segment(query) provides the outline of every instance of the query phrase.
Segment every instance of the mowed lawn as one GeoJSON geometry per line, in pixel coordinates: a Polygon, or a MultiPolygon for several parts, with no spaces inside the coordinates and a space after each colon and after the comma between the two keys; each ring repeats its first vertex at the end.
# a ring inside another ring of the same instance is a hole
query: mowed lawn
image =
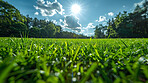
{"type": "Polygon", "coordinates": [[[148,83],[148,39],[111,39],[52,39],[32,38],[0,38],[0,83],[79,83],[77,82],[86,83],[138,83],[148,83]]]}

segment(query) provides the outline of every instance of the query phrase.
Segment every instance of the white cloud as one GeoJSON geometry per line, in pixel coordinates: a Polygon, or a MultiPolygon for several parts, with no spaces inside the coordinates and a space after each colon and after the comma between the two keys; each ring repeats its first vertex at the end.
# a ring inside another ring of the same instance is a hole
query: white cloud
{"type": "Polygon", "coordinates": [[[93,36],[95,34],[93,33],[86,33],[83,35],[89,36],[93,36]]]}
{"type": "Polygon", "coordinates": [[[64,21],[61,19],[59,19],[59,26],[60,24],[63,28],[64,26],[64,21]]]}
{"type": "Polygon", "coordinates": [[[96,27],[92,24],[94,23],[89,23],[87,27],[86,28],[86,29],[90,28],[94,28],[96,27]]]}
{"type": "Polygon", "coordinates": [[[127,6],[123,5],[123,9],[124,8],[127,6]]]}
{"type": "Polygon", "coordinates": [[[46,18],[46,22],[49,22],[49,20],[50,19],[46,18]]]}
{"type": "Polygon", "coordinates": [[[109,12],[108,14],[109,16],[113,16],[115,14],[113,12],[109,12]]]}
{"type": "Polygon", "coordinates": [[[53,24],[57,24],[59,23],[55,20],[51,20],[51,22],[55,23],[53,24]]]}
{"type": "Polygon", "coordinates": [[[39,12],[43,15],[41,16],[52,16],[58,13],[62,15],[63,13],[64,15],[64,10],[61,4],[56,0],[54,2],[46,1],[46,2],[43,0],[37,0],[36,4],[37,2],[37,6],[33,6],[36,7],[34,8],[41,11],[39,12]]]}
{"type": "Polygon", "coordinates": [[[76,32],[78,34],[84,34],[85,35],[90,36],[94,35],[95,25],[93,23],[89,23],[86,27],[82,27],[80,23],[79,24],[79,19],[77,17],[70,15],[67,16],[66,15],[64,20],[60,19],[59,18],[60,25],[63,29],[63,30],[72,32],[76,32]]]}
{"type": "Polygon", "coordinates": [[[61,19],[58,20],[61,22],[63,22],[63,20],[61,19]]]}
{"type": "Polygon", "coordinates": [[[37,12],[35,12],[34,15],[39,15],[39,13],[37,12]]]}
{"type": "Polygon", "coordinates": [[[86,31],[83,29],[82,29],[81,30],[80,34],[82,34],[86,31]]]}
{"type": "Polygon", "coordinates": [[[134,4],[135,8],[137,5],[142,6],[145,1],[145,0],[140,1],[142,2],[136,3],[134,4]]]}
{"type": "Polygon", "coordinates": [[[103,26],[107,25],[107,22],[103,22],[102,24],[103,26]]]}
{"type": "Polygon", "coordinates": [[[98,21],[97,19],[96,22],[100,22],[107,21],[105,16],[100,16],[98,21]]]}
{"type": "Polygon", "coordinates": [[[64,19],[64,22],[61,18],[60,20],[61,24],[65,24],[60,26],[64,27],[62,28],[67,28],[77,32],[81,32],[81,24],[79,23],[79,19],[76,17],[72,15],[66,15],[64,19]]]}
{"type": "Polygon", "coordinates": [[[83,27],[82,26],[81,31],[80,33],[85,35],[88,36],[93,36],[94,35],[94,31],[95,29],[93,28],[97,27],[92,23],[87,23],[89,24],[85,27],[83,27]]]}

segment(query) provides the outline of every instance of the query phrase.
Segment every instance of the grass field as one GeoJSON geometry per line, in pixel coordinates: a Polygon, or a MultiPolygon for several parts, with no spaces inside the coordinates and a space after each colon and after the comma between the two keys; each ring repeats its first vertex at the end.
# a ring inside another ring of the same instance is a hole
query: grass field
{"type": "Polygon", "coordinates": [[[73,83],[77,82],[86,83],[139,83],[148,83],[148,39],[46,39],[24,38],[0,38],[0,83],[73,83]]]}

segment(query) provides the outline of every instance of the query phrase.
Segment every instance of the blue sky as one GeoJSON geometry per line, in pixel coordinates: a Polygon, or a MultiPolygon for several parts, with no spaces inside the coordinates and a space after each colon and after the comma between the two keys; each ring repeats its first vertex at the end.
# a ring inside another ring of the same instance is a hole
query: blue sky
{"type": "Polygon", "coordinates": [[[117,13],[125,11],[132,12],[135,7],[135,5],[136,3],[141,4],[139,3],[143,1],[141,0],[4,0],[13,5],[18,9],[20,10],[21,14],[25,15],[25,17],[28,13],[32,18],[37,17],[38,19],[42,19],[51,20],[58,25],[61,25],[63,29],[64,30],[74,32],[79,34],[79,33],[90,36],[93,35],[94,35],[94,27],[99,24],[104,24],[106,23],[108,19],[113,18],[115,17],[117,13]],[[81,10],[80,10],[79,14],[73,14],[71,11],[71,7],[75,4],[79,5],[81,10]]]}

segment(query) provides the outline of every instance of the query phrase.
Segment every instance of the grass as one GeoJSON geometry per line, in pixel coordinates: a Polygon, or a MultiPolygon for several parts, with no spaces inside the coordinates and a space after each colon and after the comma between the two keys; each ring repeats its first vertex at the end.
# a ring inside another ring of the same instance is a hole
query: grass
{"type": "Polygon", "coordinates": [[[85,83],[122,83],[148,83],[148,39],[45,39],[25,38],[0,38],[0,83],[56,83],[78,83],[76,82],[85,83]]]}

